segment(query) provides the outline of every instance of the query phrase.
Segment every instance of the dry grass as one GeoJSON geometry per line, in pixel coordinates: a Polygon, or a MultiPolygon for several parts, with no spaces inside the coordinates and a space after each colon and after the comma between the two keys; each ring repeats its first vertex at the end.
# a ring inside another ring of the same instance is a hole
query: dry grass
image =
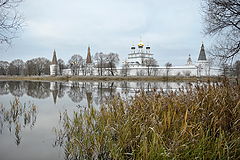
{"type": "Polygon", "coordinates": [[[14,129],[15,139],[16,144],[19,145],[21,141],[21,136],[22,128],[25,128],[26,126],[30,126],[31,129],[35,124],[36,122],[37,113],[37,109],[36,105],[32,104],[28,103],[30,104],[24,103],[23,105],[18,98],[15,98],[14,100],[10,102],[10,109],[9,107],[5,107],[2,105],[0,105],[0,133],[4,132],[3,131],[4,126],[7,126],[10,133],[11,131],[12,133],[12,129],[14,129]]]}
{"type": "Polygon", "coordinates": [[[99,111],[93,108],[95,107],[87,108],[79,112],[75,112],[71,119],[66,112],[61,116],[63,128],[56,131],[57,135],[56,144],[65,147],[66,159],[240,159],[240,85],[230,83],[226,81],[218,84],[207,84],[199,86],[191,86],[174,91],[166,92],[156,92],[149,94],[142,92],[134,97],[129,103],[117,97],[107,104],[102,106],[99,111]]]}

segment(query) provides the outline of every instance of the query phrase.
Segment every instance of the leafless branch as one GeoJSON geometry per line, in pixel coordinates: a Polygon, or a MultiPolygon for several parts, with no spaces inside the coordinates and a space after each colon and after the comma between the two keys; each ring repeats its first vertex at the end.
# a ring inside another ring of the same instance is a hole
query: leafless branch
{"type": "Polygon", "coordinates": [[[4,43],[11,44],[13,38],[16,38],[16,34],[18,30],[22,27],[23,21],[23,20],[22,16],[18,13],[17,8],[19,5],[23,0],[0,0],[0,43],[2,44],[4,43]]]}
{"type": "Polygon", "coordinates": [[[203,6],[204,20],[205,24],[204,33],[211,36],[216,39],[217,39],[215,45],[213,46],[214,50],[213,56],[214,55],[220,58],[225,61],[227,61],[233,59],[236,55],[240,53],[240,0],[203,0],[203,6]]]}

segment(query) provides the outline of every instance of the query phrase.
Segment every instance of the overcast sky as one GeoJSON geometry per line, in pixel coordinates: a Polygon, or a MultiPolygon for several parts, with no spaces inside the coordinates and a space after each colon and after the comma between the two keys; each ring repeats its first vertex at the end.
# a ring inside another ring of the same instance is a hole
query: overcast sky
{"type": "Polygon", "coordinates": [[[0,60],[6,60],[10,61],[19,58],[25,61],[32,58],[39,57],[45,57],[52,60],[52,51],[56,48],[57,56],[67,62],[73,54],[79,54],[85,59],[88,45],[90,45],[92,54],[99,52],[107,53],[112,52],[118,53],[122,61],[126,59],[132,44],[137,44],[142,36],[143,43],[151,45],[153,55],[161,66],[170,61],[174,65],[185,65],[189,54],[191,54],[193,61],[197,60],[202,41],[206,42],[206,38],[202,35],[202,22],[200,0],[26,0],[21,4],[20,9],[25,19],[25,25],[22,31],[18,34],[18,38],[13,41],[12,47],[1,47],[0,60]]]}

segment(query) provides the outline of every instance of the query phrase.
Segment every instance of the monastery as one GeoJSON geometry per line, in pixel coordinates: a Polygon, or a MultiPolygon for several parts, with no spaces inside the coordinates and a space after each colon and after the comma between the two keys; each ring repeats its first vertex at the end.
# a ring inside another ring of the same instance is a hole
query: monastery
{"type": "MultiPolygon", "coordinates": [[[[128,55],[128,59],[122,63],[122,66],[114,69],[115,75],[120,76],[195,76],[199,77],[204,76],[216,76],[221,75],[221,70],[218,68],[212,67],[210,63],[207,58],[205,51],[204,44],[202,43],[197,61],[194,64],[190,54],[186,61],[186,64],[181,66],[173,66],[170,64],[163,66],[157,65],[157,60],[153,59],[153,54],[151,51],[151,47],[148,45],[145,46],[141,40],[136,47],[133,44],[130,48],[130,52],[128,55]]],[[[83,70],[77,72],[77,75],[93,76],[99,75],[97,65],[92,59],[91,53],[90,51],[90,47],[88,47],[87,56],[85,60],[85,67],[80,69],[81,68],[75,68],[75,70],[83,70]]],[[[54,49],[53,55],[52,62],[50,66],[50,75],[54,76],[59,75],[59,66],[57,62],[56,52],[54,49]]],[[[73,68],[68,68],[62,70],[62,75],[76,75],[73,68]]],[[[110,68],[104,68],[103,76],[110,76],[110,68]]]]}

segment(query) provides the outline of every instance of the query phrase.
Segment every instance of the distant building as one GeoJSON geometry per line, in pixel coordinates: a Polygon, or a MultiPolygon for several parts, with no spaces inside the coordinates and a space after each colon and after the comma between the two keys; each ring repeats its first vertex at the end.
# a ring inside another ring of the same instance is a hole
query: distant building
{"type": "MultiPolygon", "coordinates": [[[[128,59],[123,62],[123,66],[115,69],[116,73],[115,75],[130,76],[200,76],[216,76],[221,74],[221,69],[212,67],[207,59],[205,51],[204,44],[202,43],[197,61],[193,61],[190,54],[189,55],[185,65],[180,66],[176,66],[172,65],[171,67],[161,66],[158,65],[156,60],[153,58],[153,54],[149,45],[145,45],[141,40],[137,45],[137,49],[134,45],[131,46],[130,51],[128,55],[128,59]]],[[[78,75],[88,76],[95,75],[99,75],[99,68],[97,68],[92,59],[90,47],[88,47],[86,59],[82,62],[84,67],[81,67],[82,72],[79,72],[78,75]]],[[[56,53],[54,49],[52,63],[50,66],[50,75],[58,75],[59,71],[59,66],[58,68],[56,53]]],[[[73,75],[72,69],[68,68],[69,69],[63,69],[62,75],[73,75]]],[[[110,75],[109,68],[106,68],[102,75],[110,75]]]]}
{"type": "Polygon", "coordinates": [[[54,49],[52,61],[50,67],[50,75],[55,76],[57,76],[59,73],[59,67],[56,55],[56,51],[54,49]]]}
{"type": "Polygon", "coordinates": [[[170,66],[172,67],[159,66],[155,64],[150,65],[150,67],[146,65],[145,61],[150,60],[154,60],[154,59],[149,46],[144,47],[144,45],[142,41],[140,41],[137,48],[133,45],[126,61],[123,61],[124,65],[122,69],[125,76],[128,75],[137,75],[144,76],[142,75],[160,76],[164,76],[168,75],[173,76],[204,76],[219,75],[221,71],[220,70],[219,68],[214,68],[210,66],[210,64],[207,59],[203,43],[201,47],[197,62],[195,63],[191,60],[191,55],[189,54],[186,65],[180,66],[170,66]]]}
{"type": "Polygon", "coordinates": [[[140,42],[137,46],[137,49],[133,44],[131,47],[131,51],[128,55],[128,59],[127,62],[130,67],[136,67],[145,66],[145,62],[150,59],[153,59],[153,54],[151,53],[150,46],[146,46],[146,48],[144,44],[141,40],[140,42]]]}

